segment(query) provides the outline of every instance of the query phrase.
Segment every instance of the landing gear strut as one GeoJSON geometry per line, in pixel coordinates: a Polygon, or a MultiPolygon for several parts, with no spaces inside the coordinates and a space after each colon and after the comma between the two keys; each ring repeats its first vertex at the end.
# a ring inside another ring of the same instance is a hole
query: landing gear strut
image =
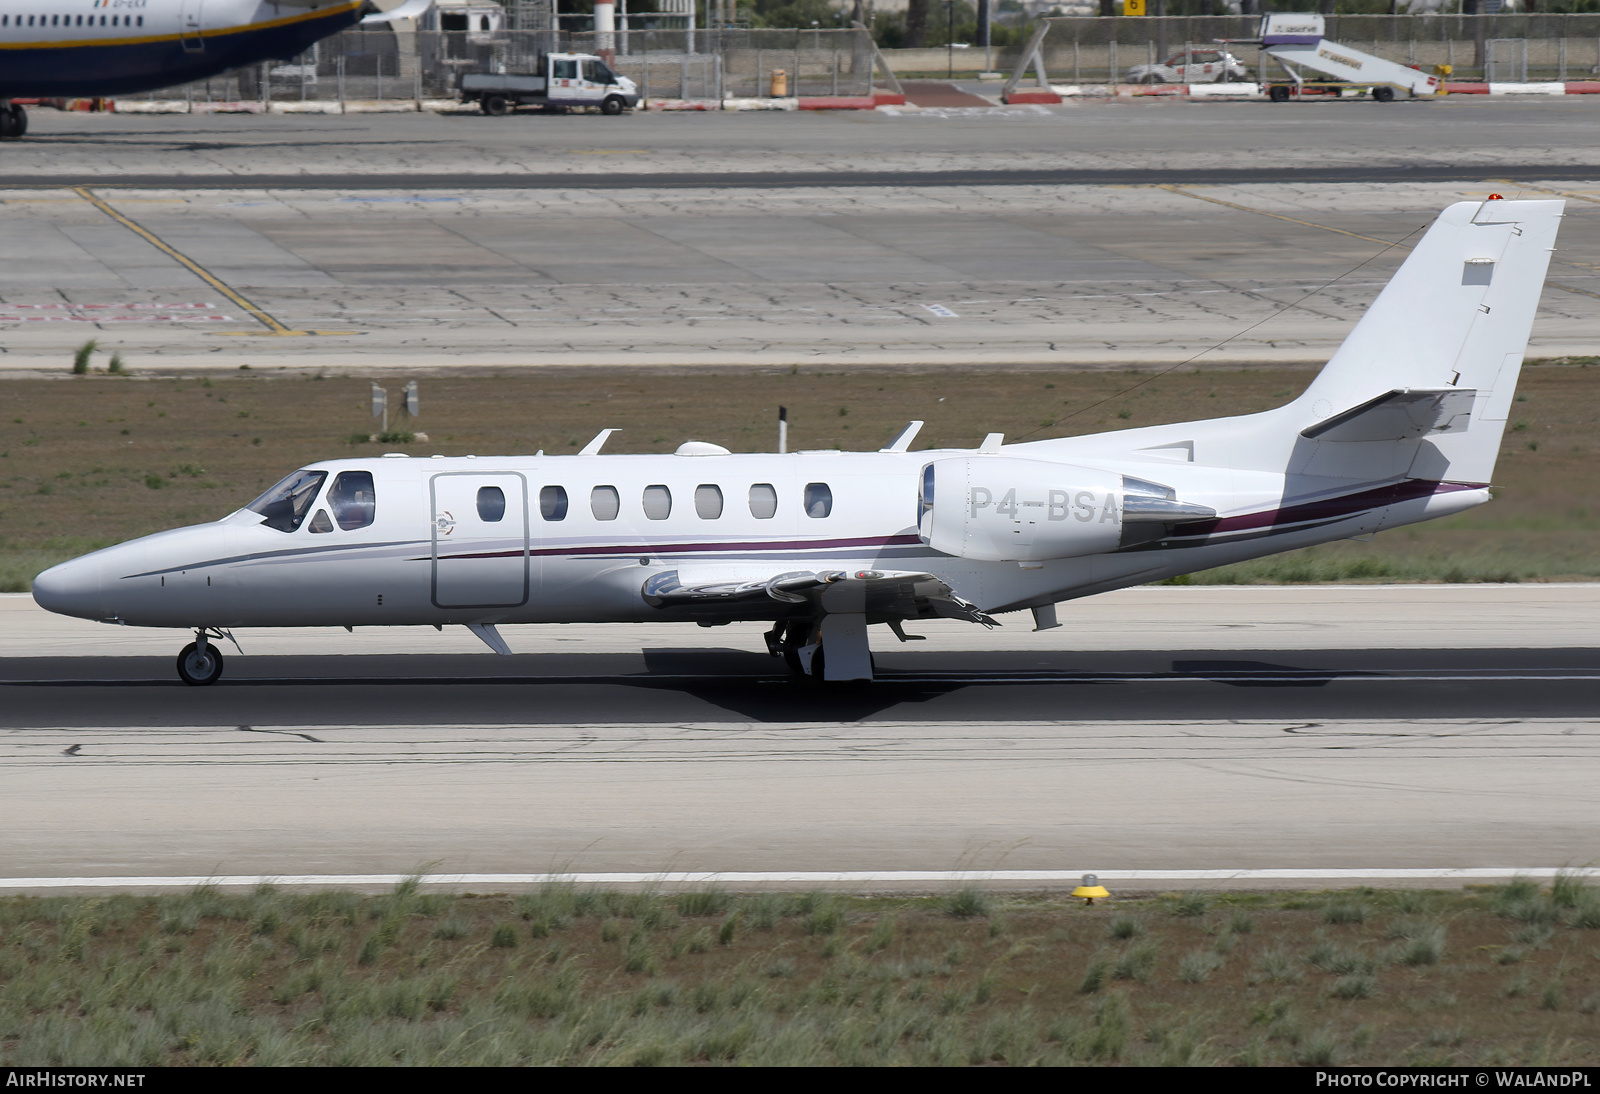
{"type": "Polygon", "coordinates": [[[781,656],[794,674],[809,677],[817,681],[872,681],[875,667],[868,644],[865,615],[849,613],[827,613],[818,620],[779,621],[765,636],[769,653],[775,657],[781,656]]]}
{"type": "Polygon", "coordinates": [[[0,140],[18,140],[25,134],[27,129],[27,116],[24,109],[21,105],[7,101],[0,103],[0,140]]]}
{"type": "Polygon", "coordinates": [[[223,656],[212,640],[213,636],[205,630],[197,630],[196,641],[184,647],[177,659],[177,672],[181,679],[189,686],[205,686],[215,683],[222,675],[224,664],[223,656]]]}
{"type": "Polygon", "coordinates": [[[774,657],[781,657],[791,672],[796,675],[806,675],[800,656],[800,648],[807,642],[810,625],[808,620],[784,621],[779,620],[772,629],[764,634],[769,654],[774,657]]]}

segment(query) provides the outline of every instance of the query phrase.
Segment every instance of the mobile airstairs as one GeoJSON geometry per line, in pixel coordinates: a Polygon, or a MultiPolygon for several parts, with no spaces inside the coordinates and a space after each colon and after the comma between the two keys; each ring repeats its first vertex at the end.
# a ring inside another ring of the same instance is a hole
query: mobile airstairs
{"type": "Polygon", "coordinates": [[[1308,92],[1321,93],[1368,91],[1376,102],[1392,101],[1397,91],[1403,90],[1412,98],[1434,97],[1444,92],[1443,73],[1428,74],[1417,68],[1391,61],[1325,38],[1323,15],[1274,13],[1263,16],[1259,38],[1239,43],[1259,45],[1264,55],[1272,57],[1287,74],[1291,83],[1269,83],[1265,90],[1273,102],[1283,102],[1308,92]],[[1301,69],[1321,74],[1330,80],[1306,79],[1301,69]]]}

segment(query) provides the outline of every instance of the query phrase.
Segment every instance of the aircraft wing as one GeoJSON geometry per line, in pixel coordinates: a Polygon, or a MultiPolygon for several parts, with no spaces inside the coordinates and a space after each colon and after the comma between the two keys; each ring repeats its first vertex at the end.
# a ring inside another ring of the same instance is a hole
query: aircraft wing
{"type": "MultiPolygon", "coordinates": [[[[404,19],[413,19],[421,16],[432,6],[435,0],[406,0],[404,2],[387,10],[380,10],[368,15],[361,20],[361,25],[370,25],[404,19]]],[[[372,0],[368,1],[375,9],[378,5],[372,0]]]]}
{"type": "Polygon", "coordinates": [[[812,611],[861,613],[879,619],[955,618],[997,627],[997,621],[957,595],[944,580],[925,572],[884,571],[794,570],[753,577],[672,571],[658,573],[645,582],[640,592],[645,602],[660,609],[687,608],[697,615],[769,618],[774,607],[782,613],[784,605],[808,605],[812,611]]]}

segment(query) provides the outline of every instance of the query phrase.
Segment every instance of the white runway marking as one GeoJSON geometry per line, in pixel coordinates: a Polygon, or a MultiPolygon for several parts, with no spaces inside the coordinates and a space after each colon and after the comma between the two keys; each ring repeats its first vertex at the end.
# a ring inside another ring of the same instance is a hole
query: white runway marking
{"type": "MultiPolygon", "coordinates": [[[[1590,871],[1558,867],[1504,867],[1388,869],[1252,869],[1140,870],[1092,869],[1049,871],[771,871],[436,874],[421,877],[428,885],[472,888],[558,884],[591,885],[657,885],[673,887],[782,884],[859,886],[919,884],[944,886],[962,884],[1021,883],[1053,888],[1093,873],[1103,885],[1216,881],[1244,883],[1299,881],[1311,883],[1365,884],[1377,881],[1443,881],[1484,882],[1521,878],[1547,881],[1563,874],[1587,876],[1590,871]]],[[[341,875],[276,875],[73,877],[0,878],[0,890],[71,888],[134,888],[251,887],[262,885],[325,887],[396,885],[417,874],[349,874],[341,875]]]]}

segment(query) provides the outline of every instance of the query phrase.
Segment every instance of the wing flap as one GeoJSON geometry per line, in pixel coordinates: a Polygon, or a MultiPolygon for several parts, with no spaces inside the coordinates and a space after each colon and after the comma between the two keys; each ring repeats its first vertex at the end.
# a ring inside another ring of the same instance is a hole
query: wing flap
{"type": "Polygon", "coordinates": [[[986,614],[956,594],[944,580],[925,572],[862,570],[785,571],[765,576],[699,574],[683,575],[676,569],[655,574],[642,585],[641,595],[647,604],[660,609],[689,609],[694,615],[723,614],[739,617],[771,617],[772,610],[806,606],[813,610],[859,612],[870,617],[904,619],[937,617],[958,618],[990,626],[999,625],[986,614]]]}

